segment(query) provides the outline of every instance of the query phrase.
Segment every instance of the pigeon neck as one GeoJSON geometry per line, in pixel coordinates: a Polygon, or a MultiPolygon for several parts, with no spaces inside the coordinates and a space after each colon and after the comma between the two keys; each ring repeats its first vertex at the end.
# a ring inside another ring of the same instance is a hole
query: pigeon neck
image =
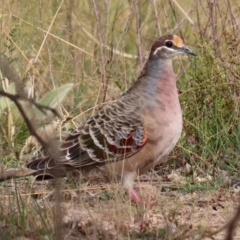
{"type": "Polygon", "coordinates": [[[173,71],[172,62],[172,60],[166,59],[149,59],[146,63],[139,78],[132,87],[129,91],[132,91],[136,93],[140,96],[140,95],[144,95],[145,100],[150,99],[150,101],[154,103],[155,102],[151,100],[155,96],[156,98],[161,97],[163,93],[170,96],[168,97],[172,97],[172,95],[177,95],[176,76],[173,71]]]}
{"type": "Polygon", "coordinates": [[[150,88],[153,89],[158,87],[162,85],[176,85],[176,77],[173,70],[172,64],[172,60],[170,59],[149,59],[146,64],[144,68],[142,73],[142,77],[140,81],[144,84],[146,88],[150,88]]]}
{"type": "Polygon", "coordinates": [[[166,59],[152,59],[150,58],[146,63],[138,79],[127,92],[143,93],[144,92],[154,94],[157,92],[162,91],[163,88],[175,89],[176,87],[176,77],[173,71],[172,62],[172,60],[166,59]]]}
{"type": "Polygon", "coordinates": [[[168,75],[174,75],[172,64],[172,60],[170,59],[152,59],[154,60],[148,59],[150,60],[146,63],[144,71],[145,71],[145,74],[150,76],[151,78],[156,79],[159,81],[159,78],[164,81],[165,79],[165,74],[167,78],[168,75]]]}

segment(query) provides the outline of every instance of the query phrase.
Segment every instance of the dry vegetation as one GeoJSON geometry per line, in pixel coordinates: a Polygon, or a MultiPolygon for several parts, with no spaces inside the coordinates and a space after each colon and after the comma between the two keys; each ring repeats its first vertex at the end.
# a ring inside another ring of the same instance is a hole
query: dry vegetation
{"type": "MultiPolygon", "coordinates": [[[[100,106],[105,102],[110,101],[127,89],[138,75],[154,39],[163,34],[172,33],[182,36],[186,43],[199,54],[196,59],[179,59],[175,61],[175,70],[179,77],[178,85],[184,116],[184,130],[181,140],[169,158],[167,164],[158,167],[152,172],[140,178],[137,185],[146,203],[137,207],[131,205],[117,184],[111,184],[102,176],[95,173],[80,181],[65,179],[60,182],[51,181],[43,183],[35,182],[33,178],[5,182],[0,185],[0,239],[70,239],[225,239],[234,239],[230,236],[232,224],[227,224],[235,213],[239,199],[238,186],[233,184],[239,180],[240,122],[240,109],[239,105],[240,91],[240,2],[232,0],[158,0],[141,1],[137,0],[107,0],[103,1],[89,0],[16,1],[8,0],[0,4],[1,41],[1,51],[10,61],[20,79],[16,81],[10,77],[12,71],[8,71],[1,66],[2,74],[1,89],[14,94],[13,82],[17,92],[24,90],[24,94],[46,104],[46,95],[59,100],[57,107],[51,102],[50,107],[56,107],[66,121],[61,121],[52,115],[35,112],[32,101],[22,103],[26,113],[45,141],[48,135],[56,134],[60,137],[73,127],[78,126],[100,106]]],[[[5,99],[0,98],[0,143],[1,165],[8,167],[19,166],[40,150],[39,144],[30,137],[26,123],[18,112],[15,106],[5,99]]],[[[234,235],[235,239],[240,239],[239,223],[234,235]]]]}

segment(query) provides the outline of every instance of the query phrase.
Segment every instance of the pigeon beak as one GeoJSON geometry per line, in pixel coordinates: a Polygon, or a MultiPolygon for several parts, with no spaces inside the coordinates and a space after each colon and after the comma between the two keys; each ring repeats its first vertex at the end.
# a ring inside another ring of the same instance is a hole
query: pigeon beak
{"type": "Polygon", "coordinates": [[[183,46],[181,49],[181,50],[183,53],[195,56],[196,56],[198,55],[186,46],[183,46]]]}

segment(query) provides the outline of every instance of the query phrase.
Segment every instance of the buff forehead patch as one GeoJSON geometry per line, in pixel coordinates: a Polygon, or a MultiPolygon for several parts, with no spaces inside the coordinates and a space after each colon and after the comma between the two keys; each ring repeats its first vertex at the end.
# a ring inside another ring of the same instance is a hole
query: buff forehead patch
{"type": "Polygon", "coordinates": [[[172,41],[175,46],[180,48],[184,46],[183,40],[179,37],[175,35],[173,35],[173,40],[172,41]]]}

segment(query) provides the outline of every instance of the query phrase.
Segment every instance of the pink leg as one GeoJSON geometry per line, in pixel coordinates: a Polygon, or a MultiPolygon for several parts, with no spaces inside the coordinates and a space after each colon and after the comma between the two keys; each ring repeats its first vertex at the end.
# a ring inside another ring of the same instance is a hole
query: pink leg
{"type": "Polygon", "coordinates": [[[135,188],[129,188],[128,190],[128,194],[130,198],[132,203],[137,204],[137,205],[141,203],[141,199],[140,198],[134,189],[135,188]]]}

